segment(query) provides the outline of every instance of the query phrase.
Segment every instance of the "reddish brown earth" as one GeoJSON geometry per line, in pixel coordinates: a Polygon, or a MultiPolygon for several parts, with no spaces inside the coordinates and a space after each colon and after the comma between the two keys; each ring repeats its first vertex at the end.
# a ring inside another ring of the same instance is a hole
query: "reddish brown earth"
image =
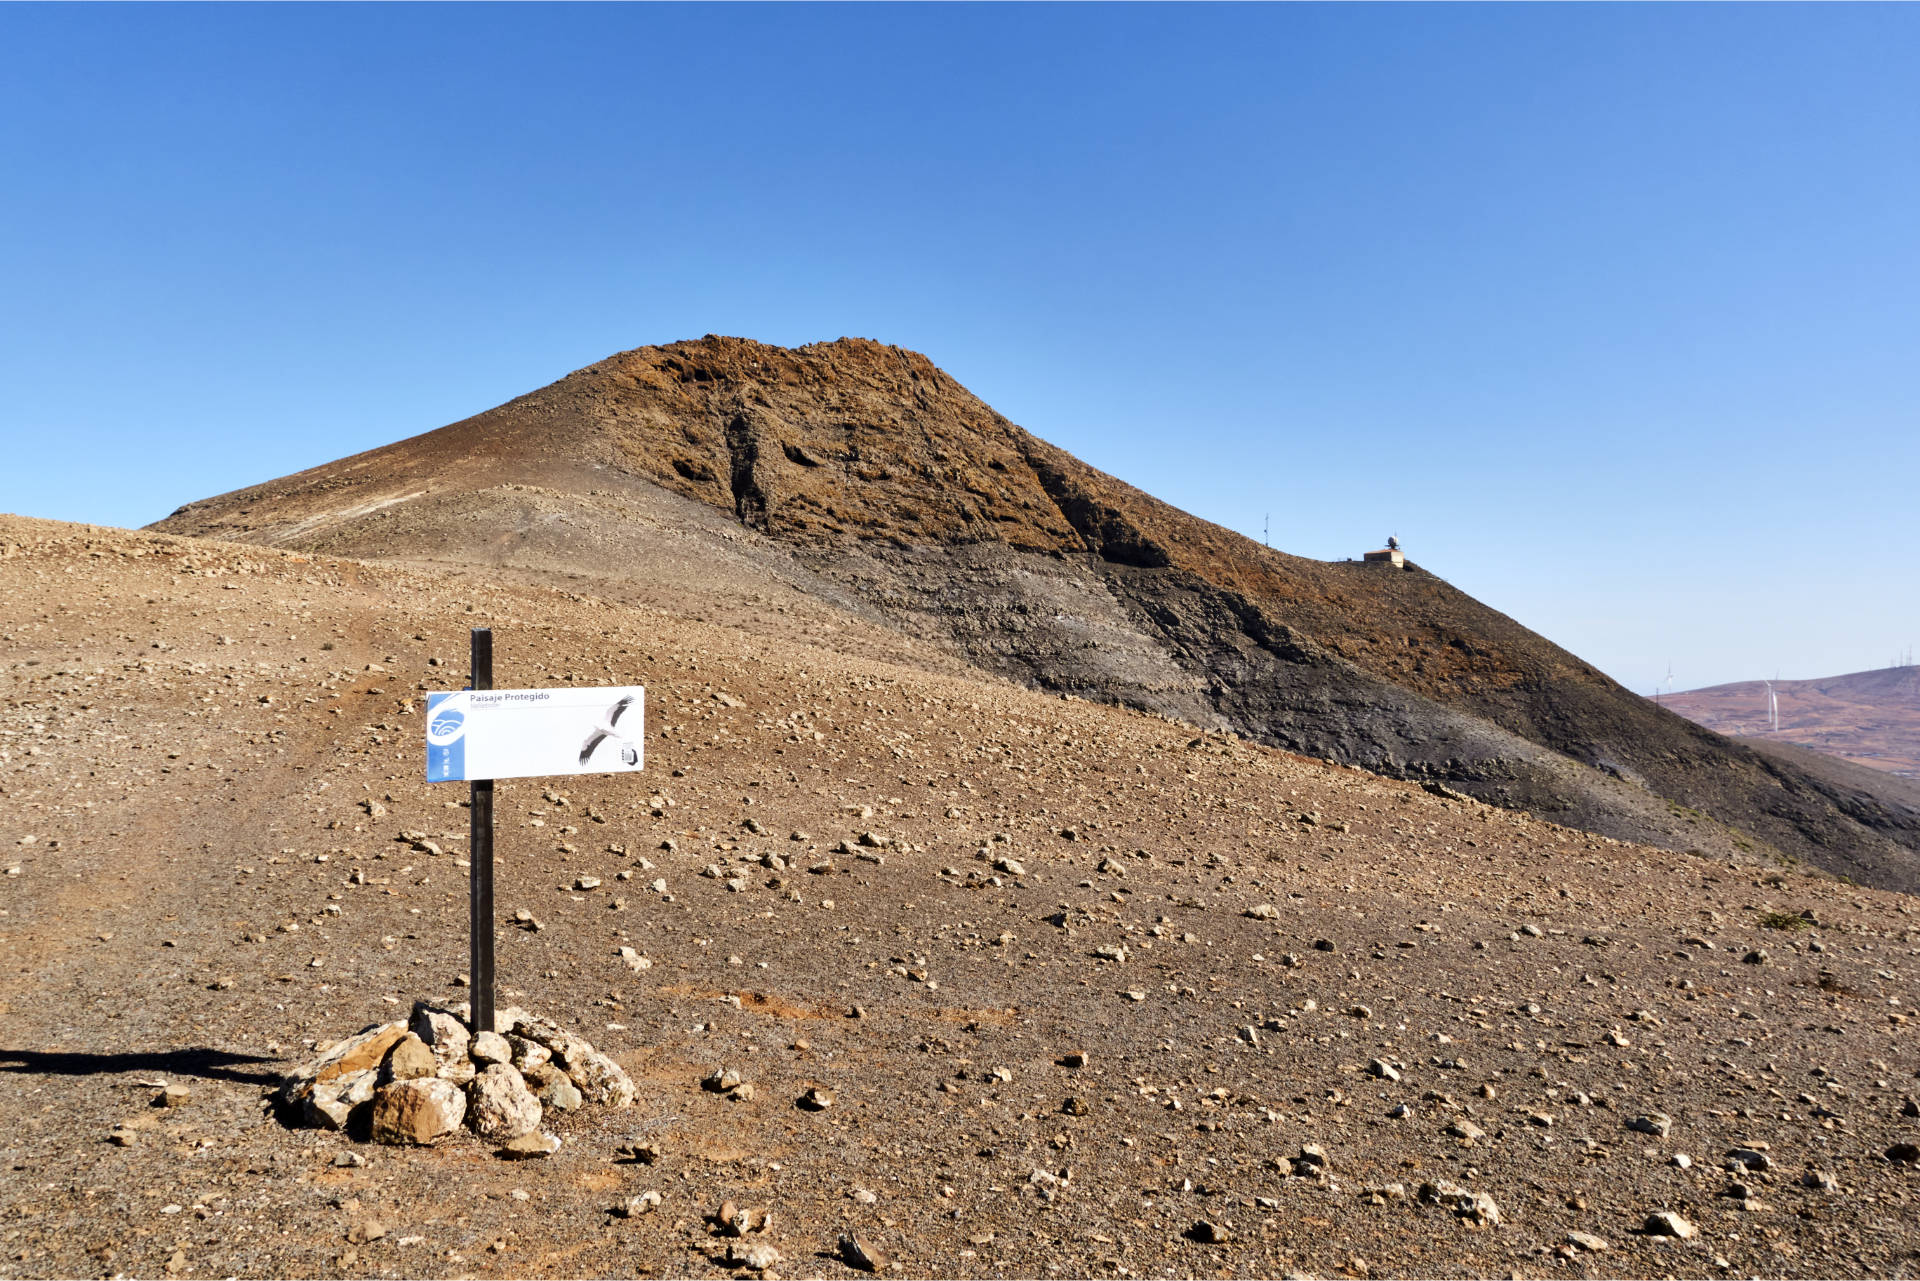
{"type": "Polygon", "coordinates": [[[1718,733],[1797,745],[1907,779],[1920,780],[1920,666],[1901,666],[1810,680],[1772,682],[1779,712],[1779,730],[1769,727],[1767,683],[1760,681],[1738,682],[1667,695],[1659,701],[1667,708],[1718,733]]]}
{"type": "MultiPolygon", "coordinates": [[[[689,611],[534,583],[525,565],[390,563],[4,517],[0,537],[0,1260],[10,1276],[743,1276],[704,1217],[726,1199],[773,1212],[781,1275],[853,1276],[835,1242],[857,1232],[908,1276],[1911,1275],[1920,1249],[1920,1169],[1887,1155],[1920,1140],[1913,900],[1811,873],[1629,844],[1126,708],[1047,695],[986,674],[848,604],[819,603],[807,578],[712,571],[689,611]],[[646,683],[651,721],[646,775],[500,783],[499,905],[543,926],[500,930],[503,997],[574,1026],[622,1062],[641,1088],[634,1107],[562,1118],[554,1158],[508,1164],[466,1134],[426,1149],[367,1148],[337,1134],[286,1129],[262,1106],[265,1086],[314,1047],[424,999],[464,996],[465,791],[421,783],[421,695],[460,684],[471,625],[494,628],[500,684],[646,683]],[[1457,1184],[1498,1206],[1497,1227],[1418,1201],[1422,1182],[1457,1184]],[[757,1085],[749,1103],[702,1092],[699,1077],[727,1063],[757,1085]],[[1700,1233],[1684,1243],[1641,1232],[1653,1211],[1682,1214],[1700,1233]],[[660,1209],[628,1220],[609,1209],[652,1189],[660,1209]],[[1292,1173],[1303,1144],[1325,1149],[1323,1177],[1292,1173]],[[160,1081],[190,1086],[184,1107],[151,1107],[160,1081]],[[1664,1138],[1627,1128],[1654,1111],[1672,1118],[1664,1138]],[[795,1104],[814,1085],[837,1096],[822,1113],[795,1104]],[[632,1143],[659,1149],[653,1165],[622,1160],[632,1143]],[[1740,1147],[1770,1168],[1729,1173],[1740,1147]]],[[[497,500],[577,514],[586,504],[519,491],[497,500]]],[[[749,569],[785,565],[716,529],[749,569]]]]}
{"type": "Polygon", "coordinates": [[[794,622],[829,647],[948,672],[968,667],[1039,689],[1121,704],[1404,779],[1426,781],[1612,837],[1728,855],[1789,855],[1873,886],[1920,890],[1920,814],[1836,787],[1822,775],[1737,744],[1645,702],[1572,655],[1423,570],[1289,557],[1186,514],[1089,467],[1012,424],[919,354],[856,338],[789,349],[716,336],[622,353],[477,417],[374,451],[179,509],[158,530],[552,585],[761,633],[794,622]]]}

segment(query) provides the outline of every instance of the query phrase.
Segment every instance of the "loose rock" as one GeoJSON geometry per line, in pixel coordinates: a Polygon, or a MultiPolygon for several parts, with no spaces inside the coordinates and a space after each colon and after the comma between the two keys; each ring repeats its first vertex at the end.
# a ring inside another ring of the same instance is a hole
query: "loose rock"
{"type": "Polygon", "coordinates": [[[435,1077],[390,1082],[378,1088],[372,1098],[372,1137],[377,1143],[420,1145],[430,1144],[459,1129],[466,1112],[466,1096],[459,1088],[435,1077]]]}

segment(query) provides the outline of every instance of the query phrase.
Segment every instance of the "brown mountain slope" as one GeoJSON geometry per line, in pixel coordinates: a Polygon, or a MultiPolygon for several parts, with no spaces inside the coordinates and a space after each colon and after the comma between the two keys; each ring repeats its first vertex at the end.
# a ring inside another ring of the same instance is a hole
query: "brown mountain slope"
{"type": "Polygon", "coordinates": [[[1753,849],[1757,841],[1873,884],[1920,889],[1920,823],[1900,812],[1838,805],[1828,784],[1650,706],[1563,650],[1423,571],[1288,557],[1176,510],[1036,439],[993,411],[921,355],[857,339],[784,350],[740,339],[712,338],[625,352],[484,414],[404,442],[181,509],[155,529],[356,556],[460,564],[576,582],[599,595],[752,625],[754,614],[801,612],[834,640],[947,654],[1029,685],[1132,705],[1397,776],[1446,782],[1485,799],[1619,837],[1682,848],[1721,842],[1701,813],[1750,835],[1727,838],[1753,849]]]}
{"type": "Polygon", "coordinates": [[[1669,709],[1717,732],[1785,741],[1909,779],[1920,779],[1920,666],[1906,665],[1809,680],[1786,680],[1772,682],[1779,709],[1779,730],[1769,733],[1766,681],[1737,682],[1668,695],[1660,701],[1669,709]]]}

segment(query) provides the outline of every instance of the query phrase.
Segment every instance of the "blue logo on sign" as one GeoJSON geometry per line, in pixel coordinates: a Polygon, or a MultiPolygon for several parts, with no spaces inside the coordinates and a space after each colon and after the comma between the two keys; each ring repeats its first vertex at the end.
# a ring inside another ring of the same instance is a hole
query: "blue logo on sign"
{"type": "Polygon", "coordinates": [[[462,693],[435,693],[429,695],[426,721],[427,759],[427,782],[457,781],[465,778],[465,716],[464,705],[468,694],[462,693]]]}

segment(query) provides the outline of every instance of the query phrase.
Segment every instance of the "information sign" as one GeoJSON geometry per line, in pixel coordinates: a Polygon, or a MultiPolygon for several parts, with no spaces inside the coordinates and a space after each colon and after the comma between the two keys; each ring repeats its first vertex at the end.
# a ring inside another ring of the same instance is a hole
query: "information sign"
{"type": "Polygon", "coordinates": [[[427,781],[438,782],[639,771],[644,765],[644,687],[623,687],[474,690],[428,694],[426,723],[427,781]]]}

